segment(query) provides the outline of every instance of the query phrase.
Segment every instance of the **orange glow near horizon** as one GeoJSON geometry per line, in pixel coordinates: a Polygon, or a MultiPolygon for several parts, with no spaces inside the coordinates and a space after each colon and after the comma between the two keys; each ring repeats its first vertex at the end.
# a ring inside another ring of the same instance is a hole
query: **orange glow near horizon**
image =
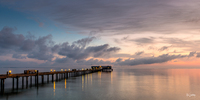
{"type": "Polygon", "coordinates": [[[195,67],[199,66],[200,68],[200,59],[197,59],[193,60],[178,60],[178,62],[171,61],[167,63],[169,64],[174,65],[188,66],[197,66],[195,67]]]}

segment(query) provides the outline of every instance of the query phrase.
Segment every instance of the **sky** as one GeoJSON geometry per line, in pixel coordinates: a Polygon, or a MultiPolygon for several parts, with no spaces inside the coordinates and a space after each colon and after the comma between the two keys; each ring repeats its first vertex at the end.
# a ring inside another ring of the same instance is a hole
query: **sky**
{"type": "Polygon", "coordinates": [[[192,67],[199,67],[200,63],[200,11],[200,0],[58,0],[36,0],[32,1],[28,0],[0,0],[0,67],[50,67],[76,68],[89,67],[92,65],[109,65],[130,68],[141,68],[146,67],[151,68],[192,67]]]}

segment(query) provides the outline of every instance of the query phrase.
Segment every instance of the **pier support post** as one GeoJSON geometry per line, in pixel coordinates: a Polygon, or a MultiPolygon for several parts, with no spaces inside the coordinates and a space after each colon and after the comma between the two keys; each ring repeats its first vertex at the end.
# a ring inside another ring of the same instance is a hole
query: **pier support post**
{"type": "Polygon", "coordinates": [[[2,95],[4,92],[4,89],[5,85],[4,87],[5,83],[5,79],[1,79],[1,91],[2,95]]]}
{"type": "Polygon", "coordinates": [[[42,84],[44,84],[44,75],[41,75],[42,80],[42,84]]]}
{"type": "Polygon", "coordinates": [[[66,78],[68,78],[68,71],[66,74],[66,78]]]}
{"type": "Polygon", "coordinates": [[[1,93],[2,91],[2,78],[0,83],[1,87],[1,93]]]}
{"type": "Polygon", "coordinates": [[[56,81],[58,81],[58,74],[56,74],[56,81]]]}
{"type": "Polygon", "coordinates": [[[47,75],[47,83],[49,83],[49,75],[47,75]]]}
{"type": "Polygon", "coordinates": [[[58,74],[59,78],[58,76],[58,80],[62,79],[61,78],[61,74],[58,74]]]}
{"type": "Polygon", "coordinates": [[[54,74],[52,74],[52,82],[54,82],[54,74]]]}
{"type": "Polygon", "coordinates": [[[12,90],[14,90],[14,78],[12,78],[12,90]]]}
{"type": "Polygon", "coordinates": [[[30,76],[30,86],[32,86],[32,76],[30,76]]]}
{"type": "Polygon", "coordinates": [[[22,77],[22,90],[24,87],[24,77],[22,77]]]}
{"type": "Polygon", "coordinates": [[[35,87],[37,84],[37,76],[35,76],[35,87]]]}
{"type": "Polygon", "coordinates": [[[37,70],[37,85],[38,87],[39,79],[39,70],[37,70]]]}
{"type": "Polygon", "coordinates": [[[28,88],[28,76],[26,76],[26,88],[28,88]]]}
{"type": "Polygon", "coordinates": [[[0,83],[1,87],[1,93],[2,91],[2,78],[0,83]]]}
{"type": "Polygon", "coordinates": [[[1,94],[2,92],[2,78],[1,80],[1,94]]]}
{"type": "Polygon", "coordinates": [[[17,84],[17,89],[18,91],[19,83],[19,77],[17,75],[16,80],[17,78],[16,84],[17,82],[16,86],[17,84]]]}

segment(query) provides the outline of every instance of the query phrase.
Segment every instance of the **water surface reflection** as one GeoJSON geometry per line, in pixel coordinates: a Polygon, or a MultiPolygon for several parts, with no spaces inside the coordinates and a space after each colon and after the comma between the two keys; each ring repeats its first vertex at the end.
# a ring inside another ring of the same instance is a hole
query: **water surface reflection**
{"type": "MultiPolygon", "coordinates": [[[[26,90],[24,90],[18,94],[14,95],[7,95],[7,99],[12,100],[26,100],[31,98],[31,100],[52,100],[59,99],[64,100],[62,99],[77,100],[98,100],[102,99],[107,100],[123,100],[121,99],[128,100],[189,100],[191,99],[200,100],[200,91],[199,93],[200,88],[199,83],[200,85],[200,69],[114,69],[114,71],[110,73],[106,72],[100,72],[89,74],[84,75],[77,77],[72,77],[61,81],[55,82],[39,87],[39,89],[33,88],[26,90]],[[194,93],[196,95],[190,95],[194,93]]],[[[2,100],[6,98],[6,96],[0,98],[2,100]]]]}

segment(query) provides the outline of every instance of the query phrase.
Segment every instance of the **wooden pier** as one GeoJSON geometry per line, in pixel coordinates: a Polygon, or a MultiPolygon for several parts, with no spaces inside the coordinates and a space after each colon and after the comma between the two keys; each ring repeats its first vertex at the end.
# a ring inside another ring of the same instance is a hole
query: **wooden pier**
{"type": "Polygon", "coordinates": [[[2,74],[0,75],[1,83],[1,94],[3,94],[5,89],[5,80],[8,78],[12,78],[12,90],[18,90],[19,88],[19,79],[21,76],[22,89],[26,88],[36,85],[34,86],[38,86],[40,84],[44,84],[45,82],[44,83],[44,78],[45,74],[47,76],[46,83],[47,83],[49,83],[50,79],[49,81],[49,76],[51,76],[51,82],[57,81],[63,79],[65,79],[72,76],[77,76],[91,73],[101,71],[101,69],[87,69],[85,70],[76,70],[68,71],[70,70],[66,71],[67,70],[63,71],[52,71],[51,69],[51,72],[39,72],[39,70],[35,70],[35,73],[26,73],[12,74],[8,72],[6,73],[8,74],[2,74]],[[41,77],[40,80],[41,78],[41,83],[39,83],[39,77],[41,77]],[[33,83],[32,77],[35,77],[35,79],[33,83]],[[24,84],[24,77],[25,79],[25,83],[27,84],[24,84]],[[55,78],[57,79],[54,79],[54,75],[56,75],[55,78]],[[34,85],[33,84],[34,82],[34,85]],[[25,86],[27,87],[24,87],[25,86]]]}

